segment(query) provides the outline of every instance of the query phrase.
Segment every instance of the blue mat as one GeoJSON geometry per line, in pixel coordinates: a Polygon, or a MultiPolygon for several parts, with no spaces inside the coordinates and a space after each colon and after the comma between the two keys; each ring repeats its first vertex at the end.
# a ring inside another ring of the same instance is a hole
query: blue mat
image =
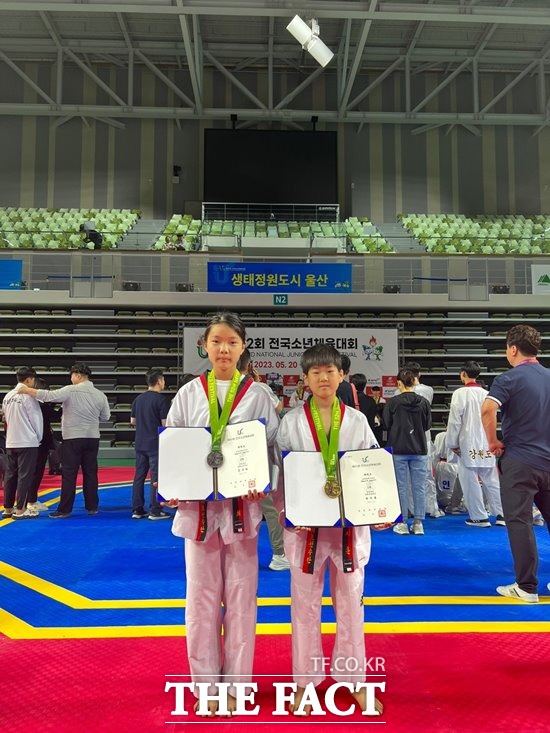
{"type": "MultiPolygon", "coordinates": [[[[129,507],[131,488],[128,484],[100,490],[101,512],[89,518],[82,507],[82,496],[77,496],[74,514],[69,519],[52,521],[43,513],[38,519],[1,523],[0,530],[0,594],[4,611],[34,627],[103,627],[108,626],[179,625],[184,622],[185,574],[182,540],[171,535],[171,521],[131,520],[129,507]],[[127,601],[142,601],[146,607],[134,607],[127,601]],[[129,607],[117,608],[118,601],[129,607]]],[[[399,536],[390,531],[374,532],[371,560],[366,570],[365,597],[365,621],[382,624],[414,622],[511,622],[548,621],[550,617],[550,595],[545,586],[550,579],[550,539],[546,527],[535,528],[541,558],[540,587],[542,604],[529,605],[500,598],[494,593],[496,585],[514,581],[506,528],[475,529],[464,525],[465,516],[448,516],[436,520],[426,519],[424,536],[399,536]]],[[[259,546],[260,569],[258,622],[265,624],[289,623],[289,571],[275,572],[267,569],[272,555],[265,523],[261,527],[259,546]],[[272,605],[262,605],[262,599],[280,599],[272,605]]],[[[334,621],[333,608],[328,604],[322,608],[322,621],[334,621]]],[[[330,595],[326,584],[325,597],[330,595]]]]}

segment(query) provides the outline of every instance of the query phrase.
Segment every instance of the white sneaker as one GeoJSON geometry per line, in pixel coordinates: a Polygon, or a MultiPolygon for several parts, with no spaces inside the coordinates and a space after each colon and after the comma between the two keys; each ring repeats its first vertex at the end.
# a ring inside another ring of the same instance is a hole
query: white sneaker
{"type": "Polygon", "coordinates": [[[533,511],[533,525],[538,526],[543,526],[544,524],[544,520],[539,510],[537,510],[534,506],[533,511]]]}
{"type": "Polygon", "coordinates": [[[524,601],[528,603],[538,603],[539,599],[538,594],[525,592],[519,587],[517,583],[514,583],[506,586],[500,586],[496,588],[497,593],[502,596],[524,601]]]}
{"type": "Polygon", "coordinates": [[[12,515],[12,519],[20,519],[35,518],[39,516],[39,512],[34,510],[27,506],[23,512],[19,513],[16,510],[12,515]]]}
{"type": "Polygon", "coordinates": [[[429,517],[434,518],[440,518],[444,516],[445,516],[445,512],[441,511],[438,507],[438,509],[432,513],[429,514],[429,517]]]}
{"type": "Polygon", "coordinates": [[[468,513],[466,508],[464,504],[461,503],[461,504],[455,507],[448,506],[446,509],[446,514],[458,515],[461,514],[466,514],[468,513]]]}
{"type": "Polygon", "coordinates": [[[49,511],[49,507],[48,507],[44,504],[38,501],[37,502],[29,503],[28,502],[27,507],[38,512],[45,512],[49,511]]]}
{"type": "Polygon", "coordinates": [[[469,526],[475,527],[488,528],[492,526],[488,519],[473,519],[469,518],[468,520],[465,520],[465,524],[469,526]]]}
{"type": "Polygon", "coordinates": [[[396,523],[393,527],[393,531],[394,533],[402,535],[409,534],[409,529],[408,525],[404,522],[396,523]]]}
{"type": "Polygon", "coordinates": [[[415,535],[424,535],[424,531],[422,521],[417,519],[413,523],[411,529],[411,533],[415,535]]]}
{"type": "Polygon", "coordinates": [[[290,564],[288,560],[284,554],[280,555],[274,554],[268,568],[274,571],[279,571],[286,570],[290,569],[290,564]]]}

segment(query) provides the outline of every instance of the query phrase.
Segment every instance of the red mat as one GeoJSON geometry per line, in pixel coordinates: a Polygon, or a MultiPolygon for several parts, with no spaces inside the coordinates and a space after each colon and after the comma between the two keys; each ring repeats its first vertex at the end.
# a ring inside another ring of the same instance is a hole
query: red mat
{"type": "MultiPolygon", "coordinates": [[[[260,730],[284,730],[290,724],[319,733],[335,732],[334,724],[345,723],[344,731],[358,731],[374,725],[390,731],[453,733],[541,733],[549,730],[550,640],[546,634],[520,634],[376,635],[368,638],[369,656],[385,657],[386,692],[380,695],[386,710],[376,723],[356,713],[351,717],[338,718],[333,715],[315,719],[279,718],[270,715],[275,705],[272,681],[289,681],[290,640],[287,636],[257,637],[255,674],[270,674],[274,677],[256,677],[259,687],[256,702],[261,708],[259,717],[206,720],[197,718],[191,711],[187,718],[170,716],[174,706],[174,692],[164,692],[166,681],[189,681],[172,676],[188,672],[184,638],[15,641],[0,637],[0,653],[3,669],[1,730],[13,733],[53,731],[60,733],[138,733],[225,730],[243,733],[243,725],[261,725],[260,730]]],[[[340,707],[347,708],[351,700],[344,691],[335,698],[340,707]]],[[[333,640],[327,636],[327,652],[333,640]]]]}

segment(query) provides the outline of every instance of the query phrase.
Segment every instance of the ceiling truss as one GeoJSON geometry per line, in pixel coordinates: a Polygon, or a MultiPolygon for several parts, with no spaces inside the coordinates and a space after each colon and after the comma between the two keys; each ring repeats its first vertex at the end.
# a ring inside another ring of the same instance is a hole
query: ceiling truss
{"type": "Polygon", "coordinates": [[[94,1],[0,0],[0,61],[37,94],[37,102],[0,103],[0,115],[27,115],[56,117],[58,126],[73,118],[94,119],[122,128],[126,119],[139,118],[173,119],[178,125],[185,120],[227,120],[235,114],[241,128],[272,121],[300,128],[315,116],[321,124],[352,123],[361,129],[365,123],[410,124],[417,135],[446,125],[448,131],[458,125],[478,136],[483,125],[528,125],[535,135],[550,125],[550,100],[547,90],[550,50],[550,5],[535,0],[459,0],[412,2],[361,1],[293,0],[142,0],[108,3],[94,1]],[[320,20],[323,39],[323,20],[337,42],[332,46],[337,58],[325,69],[314,66],[282,28],[296,11],[306,19],[313,16],[320,20]],[[135,105],[134,82],[136,64],[145,67],[173,93],[178,106],[135,105]],[[73,104],[64,92],[64,71],[67,64],[75,65],[109,97],[109,104],[73,104]],[[206,106],[204,95],[205,67],[216,71],[248,101],[234,109],[206,106]],[[302,109],[294,100],[323,74],[335,76],[336,104],[320,109],[302,109]],[[428,111],[430,103],[460,75],[471,84],[469,111],[428,111]],[[388,111],[367,109],[365,103],[374,90],[394,74],[399,75],[404,92],[402,109],[388,111]],[[536,77],[536,105],[514,113],[494,110],[525,78],[536,77]],[[132,30],[137,20],[145,18],[152,24],[173,19],[180,33],[165,41],[141,36],[132,30]],[[25,62],[35,60],[56,65],[55,89],[45,91],[25,70],[25,62]],[[2,18],[29,20],[41,19],[43,35],[2,34],[2,18]],[[116,90],[98,74],[99,64],[127,71],[127,93],[116,90]],[[275,79],[281,68],[297,71],[302,80],[277,100],[275,79]],[[492,99],[479,101],[482,76],[500,72],[507,73],[492,99]],[[103,19],[114,24],[115,30],[96,37],[78,31],[84,21],[103,19]],[[436,71],[438,83],[422,97],[414,93],[413,76],[436,71]],[[250,69],[266,76],[264,95],[247,84],[250,69]],[[520,42],[510,50],[495,41],[501,30],[518,35],[520,42]],[[189,75],[186,91],[174,79],[174,69],[189,75]],[[218,27],[234,31],[236,20],[242,28],[241,36],[214,32],[218,27]],[[449,43],[449,30],[457,30],[456,45],[449,43]],[[389,43],[398,29],[401,41],[389,43]],[[464,43],[465,31],[472,40],[464,43]]]}

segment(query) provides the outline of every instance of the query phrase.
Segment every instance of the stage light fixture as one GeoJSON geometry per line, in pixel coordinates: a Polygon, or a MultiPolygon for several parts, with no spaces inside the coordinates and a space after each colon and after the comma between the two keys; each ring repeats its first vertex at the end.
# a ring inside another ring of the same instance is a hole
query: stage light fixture
{"type": "Polygon", "coordinates": [[[299,17],[297,14],[287,26],[287,29],[308,53],[324,68],[330,62],[334,55],[333,53],[319,37],[319,25],[316,19],[311,19],[311,25],[309,25],[299,17]]]}

